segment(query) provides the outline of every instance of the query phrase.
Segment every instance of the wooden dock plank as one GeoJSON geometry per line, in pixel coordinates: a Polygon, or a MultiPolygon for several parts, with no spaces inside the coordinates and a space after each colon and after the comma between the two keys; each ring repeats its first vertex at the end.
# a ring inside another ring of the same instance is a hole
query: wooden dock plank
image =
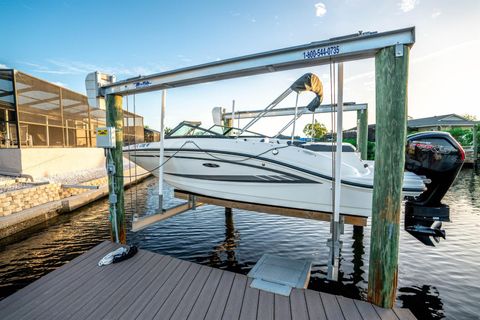
{"type": "Polygon", "coordinates": [[[101,267],[97,266],[98,261],[106,254],[119,246],[106,241],[44,278],[21,290],[0,302],[0,319],[46,319],[50,320],[69,319],[188,319],[251,319],[280,320],[301,319],[324,320],[347,319],[351,320],[408,319],[416,319],[408,309],[382,309],[365,302],[310,290],[293,289],[289,298],[249,287],[252,280],[243,275],[224,271],[141,250],[132,258],[117,264],[101,267]]]}
{"type": "Polygon", "coordinates": [[[54,279],[55,281],[48,282],[38,288],[36,295],[27,300],[23,299],[21,300],[22,306],[17,308],[17,310],[4,318],[6,320],[23,318],[34,312],[38,308],[42,308],[55,302],[54,297],[57,297],[61,294],[66,294],[66,292],[74,290],[74,284],[85,282],[91,275],[91,271],[95,269],[99,260],[107,253],[114,249],[116,246],[106,246],[87,259],[82,261],[65,273],[54,279]],[[70,284],[67,286],[64,284],[70,284]]]}
{"type": "MultiPolygon", "coordinates": [[[[187,278],[190,282],[191,280],[199,269],[199,265],[194,264],[187,262],[182,261],[178,269],[172,275],[156,293],[151,299],[147,305],[141,311],[137,316],[137,318],[142,319],[153,319],[157,313],[164,303],[170,296],[179,283],[181,283],[180,290],[185,287],[185,278],[187,278]]],[[[175,295],[172,296],[175,298],[175,295]]]]}
{"type": "Polygon", "coordinates": [[[346,318],[344,319],[355,320],[362,320],[362,317],[352,299],[341,296],[338,296],[337,299],[344,317],[346,318]]]}
{"type": "Polygon", "coordinates": [[[320,293],[312,290],[305,290],[305,296],[307,305],[307,309],[309,316],[310,320],[325,320],[327,319],[323,305],[320,295],[320,293]]]}
{"type": "Polygon", "coordinates": [[[293,288],[291,292],[290,297],[291,311],[292,319],[297,320],[307,320],[309,319],[306,301],[304,292],[305,290],[293,288]]]}
{"type": "Polygon", "coordinates": [[[124,289],[133,287],[146,273],[157,266],[161,261],[163,257],[151,253],[144,255],[141,260],[136,257],[131,258],[133,265],[125,263],[127,270],[115,270],[115,272],[109,272],[108,276],[100,280],[100,289],[81,301],[86,300],[86,303],[75,303],[76,307],[75,309],[67,313],[63,312],[57,317],[59,320],[64,319],[85,319],[93,312],[106,303],[110,303],[121,298],[121,293],[125,294],[128,290],[124,289]]]}
{"type": "Polygon", "coordinates": [[[257,319],[273,320],[274,318],[274,294],[269,292],[263,291],[261,289],[259,296],[259,301],[257,319]]]}
{"type": "Polygon", "coordinates": [[[408,309],[404,308],[400,308],[394,307],[393,310],[397,317],[402,320],[414,320],[416,319],[412,312],[408,309]]]}
{"type": "Polygon", "coordinates": [[[103,301],[96,309],[87,314],[85,318],[94,320],[101,319],[109,313],[128,307],[130,302],[134,299],[139,291],[145,289],[158,274],[158,270],[162,270],[166,268],[167,265],[173,261],[170,257],[154,254],[154,257],[151,261],[152,267],[145,273],[137,273],[124,283],[120,289],[109,295],[107,299],[103,301]]]}
{"type": "Polygon", "coordinates": [[[241,311],[239,320],[245,320],[256,319],[258,306],[259,294],[259,289],[251,288],[250,286],[252,279],[248,278],[247,284],[244,297],[241,311]]]}
{"type": "Polygon", "coordinates": [[[291,320],[292,318],[291,314],[290,301],[289,297],[284,296],[276,294],[275,293],[274,300],[274,315],[276,320],[291,320]]]}
{"type": "Polygon", "coordinates": [[[228,297],[234,280],[235,274],[231,272],[224,271],[221,278],[216,291],[210,303],[210,305],[206,315],[206,319],[216,320],[217,319],[221,319],[223,314],[228,297]]]}
{"type": "Polygon", "coordinates": [[[75,272],[80,269],[90,261],[101,255],[102,250],[107,250],[110,248],[114,248],[114,246],[111,242],[105,241],[61,267],[53,271],[36,281],[26,287],[21,289],[14,294],[0,301],[0,313],[4,315],[9,315],[16,311],[18,311],[35,297],[60,282],[66,277],[71,276],[71,272],[75,272]]]}
{"type": "Polygon", "coordinates": [[[206,283],[202,289],[199,297],[195,303],[187,319],[204,319],[211,301],[212,300],[222,275],[222,271],[218,269],[213,269],[208,278],[206,283]]]}
{"type": "Polygon", "coordinates": [[[197,276],[200,271],[202,266],[196,264],[192,264],[186,272],[180,281],[176,283],[174,288],[168,296],[166,300],[165,299],[162,306],[161,304],[161,300],[151,300],[156,304],[161,305],[161,308],[159,308],[154,317],[154,319],[168,319],[172,316],[176,309],[179,304],[186,293],[189,287],[195,280],[197,276]]]}
{"type": "Polygon", "coordinates": [[[367,320],[382,320],[376,312],[375,309],[372,304],[367,302],[358,300],[354,300],[354,302],[361,315],[363,319],[367,320]]]}
{"type": "Polygon", "coordinates": [[[175,320],[173,319],[181,320],[186,319],[190,313],[194,305],[198,298],[200,293],[206,282],[212,270],[210,267],[202,266],[194,281],[191,285],[188,290],[185,294],[177,308],[170,319],[175,320]]]}
{"type": "Polygon", "coordinates": [[[332,320],[344,320],[345,318],[342,312],[339,304],[335,295],[330,294],[322,292],[320,294],[323,304],[327,318],[327,319],[332,320]]]}
{"type": "Polygon", "coordinates": [[[135,319],[138,314],[142,311],[156,293],[171,276],[179,270],[185,271],[185,269],[188,264],[183,263],[179,260],[174,260],[173,263],[170,263],[159,276],[152,281],[149,286],[145,288],[141,288],[133,300],[130,301],[130,305],[125,308],[114,309],[115,312],[111,313],[104,318],[107,319],[135,319]]]}
{"type": "Polygon", "coordinates": [[[247,283],[247,277],[239,274],[235,274],[235,276],[231,290],[226,304],[224,313],[221,319],[228,320],[234,319],[238,320],[240,316],[241,306],[242,308],[243,299],[247,283]]]}
{"type": "Polygon", "coordinates": [[[395,313],[391,309],[387,309],[381,308],[377,306],[373,305],[374,308],[377,313],[382,320],[398,320],[398,318],[395,313]]]}

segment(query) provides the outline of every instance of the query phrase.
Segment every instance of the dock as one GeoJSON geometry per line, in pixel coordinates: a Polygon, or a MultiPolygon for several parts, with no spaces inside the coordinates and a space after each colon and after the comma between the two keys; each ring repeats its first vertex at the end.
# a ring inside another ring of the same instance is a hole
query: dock
{"type": "Polygon", "coordinates": [[[6,298],[0,302],[0,319],[6,320],[17,319],[240,319],[363,319],[367,320],[398,319],[416,319],[408,309],[397,308],[383,309],[366,302],[306,289],[293,289],[289,297],[255,289],[249,286],[251,280],[247,276],[189,262],[140,249],[134,257],[116,264],[98,267],[97,262],[109,252],[116,249],[120,245],[105,241],[66,264],[6,298]]]}

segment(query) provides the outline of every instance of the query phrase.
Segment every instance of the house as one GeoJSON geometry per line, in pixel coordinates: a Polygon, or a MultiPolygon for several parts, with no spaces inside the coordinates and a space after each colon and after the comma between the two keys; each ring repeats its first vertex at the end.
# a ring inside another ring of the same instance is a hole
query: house
{"type": "Polygon", "coordinates": [[[478,122],[476,121],[469,120],[464,117],[452,113],[452,114],[443,115],[430,117],[425,118],[413,119],[407,121],[407,128],[411,131],[435,131],[451,129],[456,128],[466,129],[470,129],[478,122]]]}
{"type": "MultiPolygon", "coordinates": [[[[87,170],[104,166],[104,153],[102,149],[96,148],[96,128],[105,126],[106,120],[106,113],[104,109],[89,107],[86,96],[65,88],[16,70],[8,69],[0,69],[0,172],[11,174],[26,174],[36,177],[42,177],[79,170],[87,170]]],[[[144,141],[143,122],[143,117],[124,111],[124,138],[125,144],[138,143],[144,141]]]]}

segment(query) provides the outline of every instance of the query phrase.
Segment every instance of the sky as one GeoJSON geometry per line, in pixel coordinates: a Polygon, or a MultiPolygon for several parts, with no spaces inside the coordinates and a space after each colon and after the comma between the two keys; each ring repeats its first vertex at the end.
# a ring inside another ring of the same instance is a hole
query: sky
{"type": "MultiPolygon", "coordinates": [[[[375,1],[360,0],[230,1],[46,1],[0,0],[2,39],[0,58],[0,67],[14,68],[81,93],[85,93],[84,79],[89,72],[100,71],[116,75],[118,80],[195,65],[208,62],[297,45],[363,31],[385,31],[412,26],[416,26],[416,42],[410,52],[408,92],[408,115],[415,118],[453,113],[475,115],[480,121],[480,103],[478,98],[480,66],[480,0],[397,0],[375,1]]],[[[183,120],[201,121],[206,127],[212,124],[211,108],[220,106],[230,110],[234,99],[238,110],[263,109],[296,79],[306,72],[313,72],[322,79],[325,89],[324,103],[331,102],[329,65],[315,67],[241,78],[172,89],[167,92],[166,126],[173,127],[183,120]]],[[[369,123],[375,123],[375,95],[374,58],[345,63],[344,101],[369,104],[369,123]]],[[[144,116],[146,125],[159,129],[161,92],[136,95],[136,112],[144,116]]],[[[252,129],[267,134],[275,133],[289,118],[263,119],[252,129]]],[[[356,126],[356,114],[345,113],[344,128],[356,126]]],[[[331,115],[323,114],[315,117],[330,129],[331,115]]],[[[296,99],[292,94],[280,107],[293,107],[296,99]]],[[[313,97],[303,93],[298,104],[304,105],[313,97]]],[[[312,117],[303,117],[297,127],[301,129],[312,117]]],[[[133,109],[133,97],[129,98],[129,109],[133,109]]]]}

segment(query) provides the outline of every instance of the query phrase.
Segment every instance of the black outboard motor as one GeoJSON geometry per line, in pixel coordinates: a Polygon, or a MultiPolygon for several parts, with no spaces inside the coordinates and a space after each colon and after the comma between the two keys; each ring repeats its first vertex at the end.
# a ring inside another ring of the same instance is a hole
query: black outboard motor
{"type": "Polygon", "coordinates": [[[441,229],[442,221],[450,221],[449,216],[449,207],[440,202],[456,178],[463,164],[465,157],[465,152],[458,142],[448,133],[444,132],[423,132],[408,136],[406,146],[405,169],[425,177],[430,181],[427,185],[427,190],[419,196],[408,200],[405,205],[405,230],[411,234],[423,243],[430,246],[434,245],[430,238],[431,235],[438,243],[439,236],[445,239],[445,231],[441,229]]]}

